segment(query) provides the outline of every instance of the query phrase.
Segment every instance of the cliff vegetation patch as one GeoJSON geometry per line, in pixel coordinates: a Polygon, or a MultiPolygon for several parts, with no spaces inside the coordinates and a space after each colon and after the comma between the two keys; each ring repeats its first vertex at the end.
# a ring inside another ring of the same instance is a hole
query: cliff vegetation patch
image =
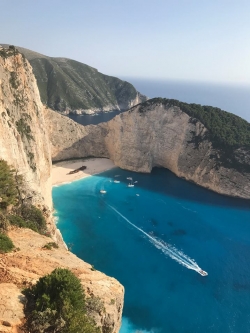
{"type": "Polygon", "coordinates": [[[33,205],[29,203],[29,197],[25,190],[26,186],[25,182],[22,176],[17,173],[17,171],[9,166],[6,161],[0,159],[0,231],[5,233],[10,225],[13,225],[18,227],[29,228],[33,230],[42,234],[46,233],[46,222],[44,217],[42,213],[38,208],[33,205]]]}
{"type": "Polygon", "coordinates": [[[241,147],[245,147],[250,148],[250,123],[239,117],[231,113],[224,111],[219,108],[210,106],[203,106],[195,103],[190,104],[178,101],[179,100],[160,98],[155,98],[145,102],[141,104],[139,112],[145,112],[147,106],[151,106],[154,104],[162,104],[168,107],[176,106],[180,108],[183,112],[187,113],[190,117],[198,119],[209,130],[210,136],[212,142],[216,147],[220,147],[224,149],[235,149],[241,147]]]}
{"type": "Polygon", "coordinates": [[[24,293],[28,301],[26,307],[26,311],[27,321],[25,325],[26,331],[24,332],[37,333],[50,333],[54,332],[69,333],[97,333],[101,331],[96,326],[94,320],[90,318],[87,314],[85,295],[79,279],[71,272],[67,269],[57,268],[52,273],[41,278],[39,280],[36,284],[30,288],[25,290],[24,293]]]}
{"type": "Polygon", "coordinates": [[[3,253],[11,252],[14,248],[14,245],[12,241],[7,235],[0,232],[0,254],[3,253]]]}

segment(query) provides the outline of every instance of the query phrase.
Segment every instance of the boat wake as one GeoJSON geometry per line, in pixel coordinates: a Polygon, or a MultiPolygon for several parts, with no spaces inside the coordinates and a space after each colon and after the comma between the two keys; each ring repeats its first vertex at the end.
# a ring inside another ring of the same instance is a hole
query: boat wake
{"type": "Polygon", "coordinates": [[[163,252],[163,253],[179,263],[180,264],[189,269],[193,270],[197,272],[201,275],[204,276],[208,275],[206,272],[201,269],[195,261],[195,260],[190,258],[185,254],[184,253],[173,246],[154,236],[147,233],[140,228],[135,225],[111,205],[107,205],[127,222],[149,239],[149,240],[155,247],[163,252]]]}

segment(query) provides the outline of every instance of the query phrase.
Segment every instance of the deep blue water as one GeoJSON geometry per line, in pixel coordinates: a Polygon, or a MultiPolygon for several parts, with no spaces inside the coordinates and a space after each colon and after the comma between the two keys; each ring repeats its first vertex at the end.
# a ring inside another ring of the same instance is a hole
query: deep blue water
{"type": "Polygon", "coordinates": [[[151,98],[156,97],[160,97],[176,99],[184,102],[204,105],[208,105],[221,108],[221,109],[235,114],[245,119],[249,122],[250,120],[250,85],[242,85],[198,82],[175,80],[161,80],[129,78],[125,79],[134,85],[137,90],[151,98]]]}
{"type": "MultiPolygon", "coordinates": [[[[150,98],[159,97],[175,99],[182,101],[182,102],[193,103],[204,105],[210,105],[235,114],[245,119],[250,123],[250,85],[232,85],[197,82],[166,80],[156,80],[132,78],[123,78],[134,85],[136,89],[150,98]]],[[[100,113],[94,116],[88,115],[70,115],[69,117],[79,123],[84,125],[95,124],[108,121],[120,113],[117,111],[107,113],[100,113]]]]}
{"type": "Polygon", "coordinates": [[[139,331],[171,333],[230,332],[245,333],[250,331],[250,210],[249,202],[221,196],[178,178],[166,169],[154,169],[152,174],[137,174],[116,168],[103,173],[68,184],[53,188],[53,199],[58,218],[58,226],[62,233],[65,241],[73,245],[73,252],[99,270],[118,279],[126,288],[123,323],[120,333],[130,333],[139,331]],[[195,271],[180,264],[177,259],[195,268],[195,263],[208,272],[208,277],[203,277],[195,271]],[[126,177],[132,177],[139,182],[132,188],[127,187],[128,181],[126,177]],[[108,193],[100,195],[100,189],[105,189],[108,193]],[[121,183],[114,183],[113,179],[119,179],[121,183]]]}

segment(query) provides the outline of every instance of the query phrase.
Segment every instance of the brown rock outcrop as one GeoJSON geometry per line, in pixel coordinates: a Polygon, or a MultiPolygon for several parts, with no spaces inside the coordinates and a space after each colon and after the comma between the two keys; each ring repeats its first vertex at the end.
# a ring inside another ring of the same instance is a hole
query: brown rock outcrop
{"type": "Polygon", "coordinates": [[[12,326],[18,325],[24,316],[23,311],[23,305],[24,297],[20,295],[20,291],[16,286],[22,287],[34,284],[40,277],[50,273],[56,268],[60,267],[70,269],[80,280],[85,291],[86,297],[93,297],[97,302],[97,307],[91,310],[91,315],[103,332],[108,328],[110,332],[114,333],[119,331],[123,306],[124,288],[116,279],[109,277],[102,273],[93,269],[91,265],[86,263],[69,251],[65,249],[58,249],[46,250],[42,247],[52,240],[49,238],[38,234],[28,229],[13,229],[8,234],[19,251],[10,253],[0,256],[0,281],[3,281],[0,285],[0,320],[5,321],[9,321],[12,326]],[[1,309],[1,300],[5,299],[5,308],[1,309]]]}

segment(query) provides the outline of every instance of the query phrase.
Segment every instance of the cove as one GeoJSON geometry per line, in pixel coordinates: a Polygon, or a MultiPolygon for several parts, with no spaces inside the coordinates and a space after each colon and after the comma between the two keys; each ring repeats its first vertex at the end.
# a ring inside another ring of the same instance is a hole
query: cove
{"type": "Polygon", "coordinates": [[[124,319],[120,333],[131,333],[136,331],[173,333],[228,332],[245,333],[250,326],[250,316],[249,312],[250,302],[250,210],[249,201],[231,198],[219,195],[178,178],[168,170],[155,168],[151,174],[139,174],[115,168],[100,174],[67,184],[53,188],[53,200],[58,222],[57,226],[61,231],[66,243],[71,245],[73,252],[99,270],[119,280],[125,287],[124,319]],[[193,269],[195,264],[209,273],[204,278],[193,269]],[[133,187],[128,188],[129,176],[136,182],[133,187]],[[101,189],[105,190],[107,194],[100,194],[101,189]],[[191,264],[189,268],[185,259],[191,264]],[[121,181],[114,184],[114,180],[121,181]],[[173,251],[171,257],[169,249],[173,251]]]}

